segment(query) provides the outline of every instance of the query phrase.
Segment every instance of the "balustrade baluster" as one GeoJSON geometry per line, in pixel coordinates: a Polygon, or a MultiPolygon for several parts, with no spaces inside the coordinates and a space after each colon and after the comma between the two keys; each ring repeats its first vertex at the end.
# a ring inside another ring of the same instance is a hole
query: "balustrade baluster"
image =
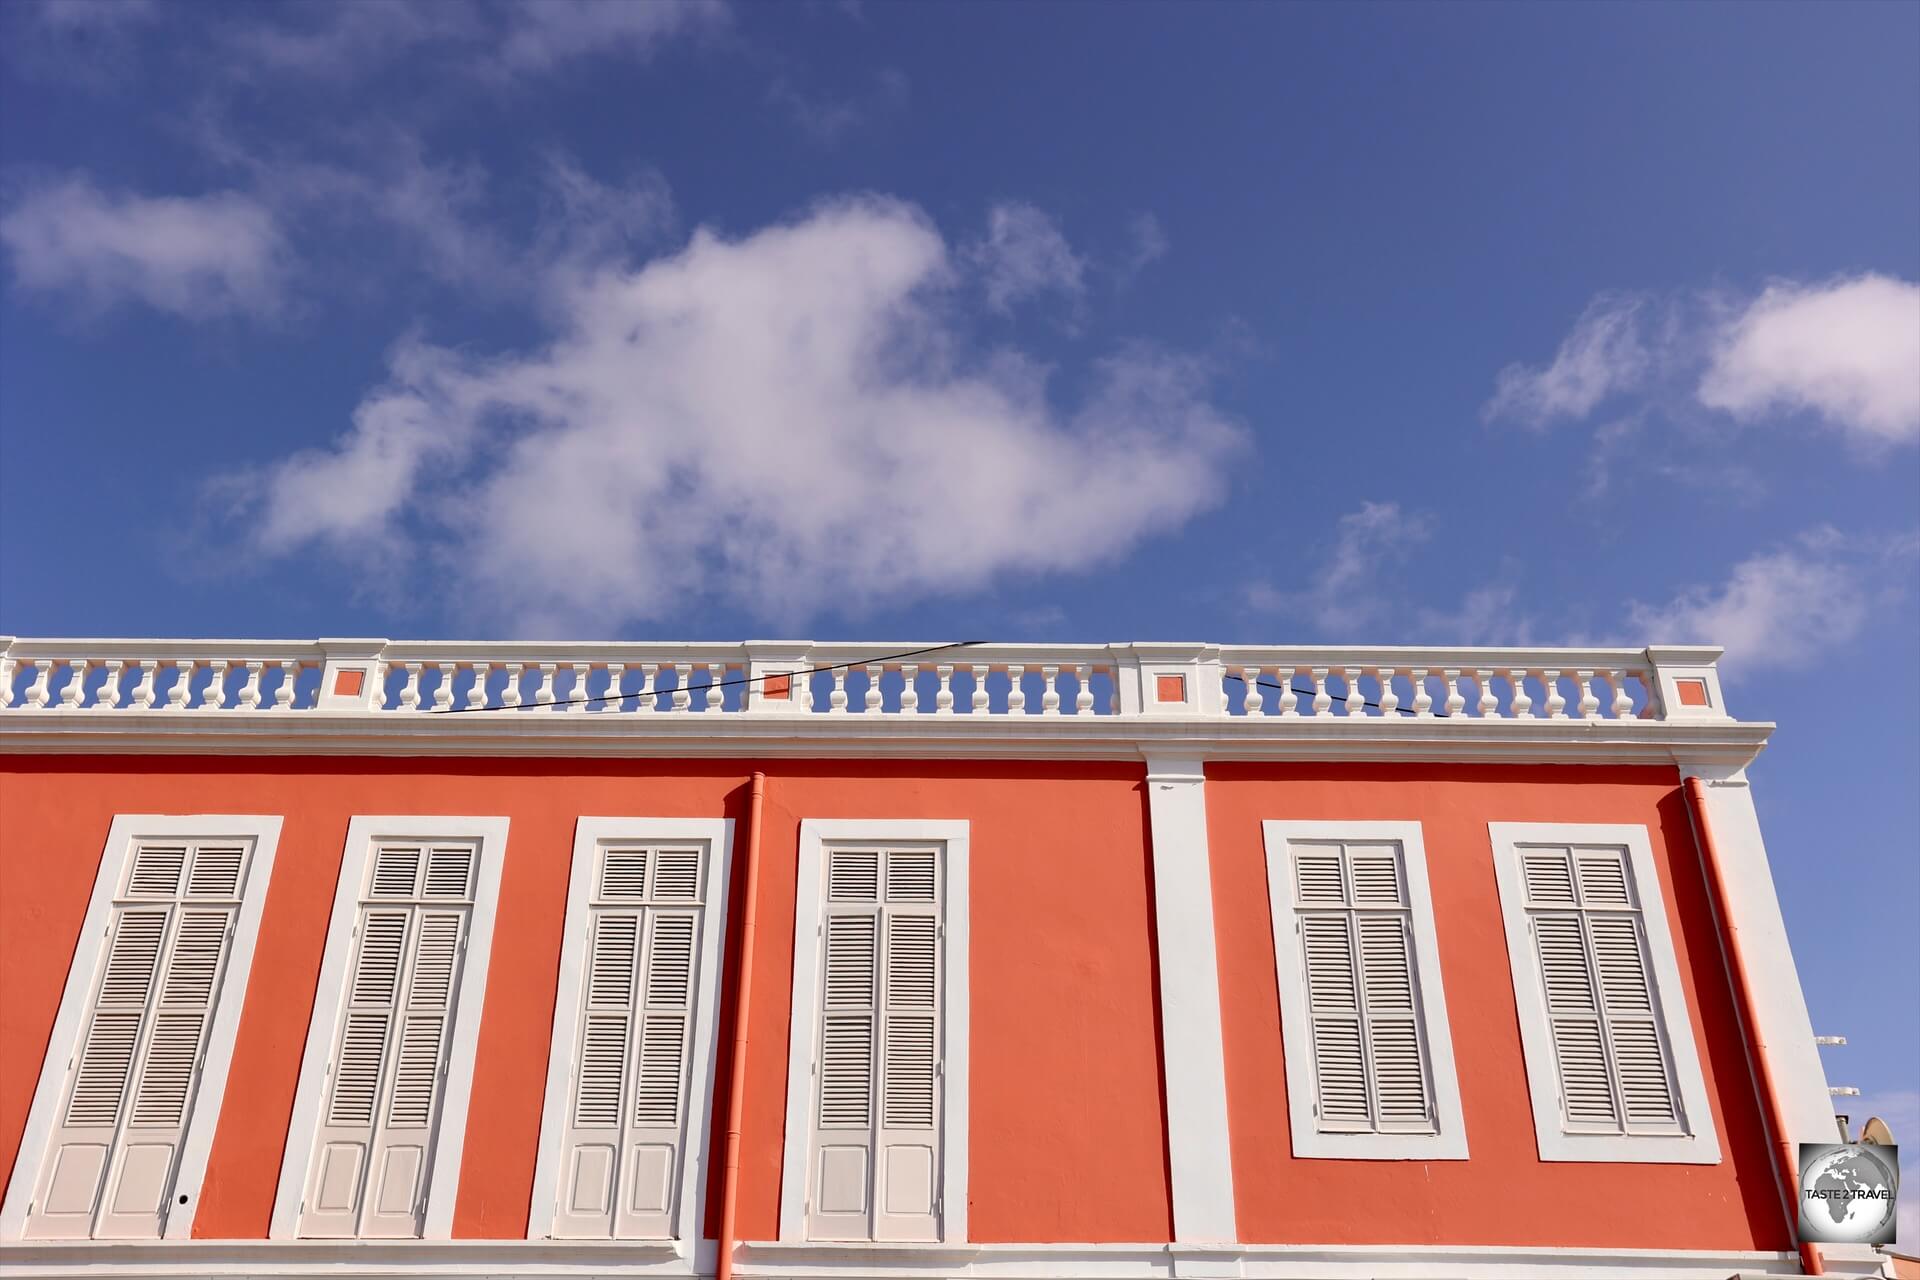
{"type": "Polygon", "coordinates": [[[846,686],[847,669],[845,665],[835,665],[831,673],[832,687],[829,697],[829,714],[845,714],[848,702],[846,686]]]}
{"type": "Polygon", "coordinates": [[[417,661],[400,664],[406,675],[399,697],[399,709],[408,712],[417,711],[421,700],[420,689],[420,680],[423,664],[417,661]]]}
{"type": "Polygon", "coordinates": [[[1632,672],[1623,669],[1609,672],[1609,682],[1613,689],[1612,711],[1615,719],[1633,718],[1633,701],[1627,685],[1632,672]]]}
{"type": "Polygon", "coordinates": [[[1481,719],[1495,717],[1498,710],[1498,698],[1494,691],[1492,681],[1495,674],[1492,670],[1479,669],[1474,672],[1474,676],[1479,686],[1478,713],[1481,719]]]}
{"type": "Polygon", "coordinates": [[[1009,680],[1007,711],[1010,715],[1025,714],[1027,699],[1023,685],[1026,668],[1024,664],[1010,664],[1007,668],[1009,680]]]}
{"type": "Polygon", "coordinates": [[[302,666],[298,660],[282,660],[275,664],[280,675],[273,699],[273,710],[289,710],[294,702],[296,691],[296,686],[302,666]]]}
{"type": "Polygon", "coordinates": [[[1056,665],[1043,665],[1041,669],[1043,678],[1042,715],[1059,715],[1061,698],[1057,683],[1057,679],[1060,668],[1056,665]]]}
{"type": "Polygon", "coordinates": [[[867,664],[865,668],[868,680],[863,702],[863,710],[868,713],[879,713],[882,706],[882,696],[881,681],[883,669],[880,664],[867,664]]]}
{"type": "Polygon", "coordinates": [[[1114,667],[1102,668],[1109,679],[1110,685],[1108,699],[1108,714],[1118,714],[1120,709],[1120,701],[1118,669],[1114,667]]]}
{"type": "Polygon", "coordinates": [[[1073,668],[1078,686],[1076,691],[1074,703],[1076,715],[1091,714],[1094,702],[1094,697],[1091,686],[1091,667],[1087,664],[1075,664],[1073,668]]]}
{"type": "Polygon", "coordinates": [[[1447,692],[1446,712],[1449,717],[1458,717],[1464,709],[1466,700],[1459,687],[1460,669],[1442,669],[1447,692]]]}
{"type": "Polygon", "coordinates": [[[14,699],[13,681],[16,669],[16,660],[10,656],[0,654],[0,709],[11,707],[14,699]]]}
{"type": "Polygon", "coordinates": [[[588,683],[593,664],[584,662],[576,662],[569,665],[573,678],[566,699],[560,706],[560,710],[567,713],[581,713],[588,709],[588,683]]]}
{"type": "Polygon", "coordinates": [[[907,663],[900,667],[903,681],[901,693],[900,710],[903,714],[916,714],[919,704],[919,696],[917,688],[917,676],[919,664],[907,663]]]}
{"type": "Polygon", "coordinates": [[[1399,705],[1399,695],[1393,683],[1397,668],[1389,667],[1373,668],[1379,687],[1379,697],[1378,702],[1381,716],[1384,720],[1394,718],[1399,705]]]}
{"type": "Polygon", "coordinates": [[[60,705],[67,709],[79,709],[84,700],[86,678],[91,665],[88,659],[70,659],[67,664],[71,674],[62,691],[60,705]]]}
{"type": "Polygon", "coordinates": [[[1346,687],[1346,695],[1344,701],[1345,712],[1348,717],[1356,717],[1364,714],[1365,700],[1359,681],[1361,670],[1353,667],[1343,667],[1342,672],[1346,687]]]}
{"type": "Polygon", "coordinates": [[[1298,669],[1290,667],[1279,667],[1276,671],[1281,690],[1279,703],[1280,713],[1283,717],[1298,717],[1298,695],[1293,682],[1298,669]]]}
{"type": "Polygon", "coordinates": [[[1583,719],[1597,718],[1596,714],[1599,706],[1599,700],[1591,686],[1594,672],[1587,670],[1576,670],[1575,675],[1581,697],[1578,706],[1579,717],[1583,719]]]}
{"type": "Polygon", "coordinates": [[[49,689],[54,662],[50,660],[27,660],[34,673],[34,678],[30,684],[25,697],[25,706],[36,709],[46,708],[49,698],[49,689]]]}
{"type": "Polygon", "coordinates": [[[606,666],[607,681],[601,699],[590,705],[592,710],[606,712],[618,712],[622,710],[624,699],[621,687],[625,664],[610,661],[606,666]]]}
{"type": "Polygon", "coordinates": [[[432,710],[437,713],[450,712],[454,703],[454,687],[461,665],[454,661],[444,661],[431,664],[438,676],[433,697],[432,710]]]}
{"type": "Polygon", "coordinates": [[[1526,688],[1525,681],[1531,672],[1525,669],[1508,669],[1505,673],[1511,687],[1510,712],[1514,719],[1532,719],[1532,700],[1526,688]]]}
{"type": "Polygon", "coordinates": [[[92,709],[99,711],[112,710],[118,707],[121,691],[118,687],[124,665],[124,660],[116,659],[107,659],[102,661],[104,677],[95,695],[92,709]]]}
{"type": "Polygon", "coordinates": [[[1557,669],[1547,669],[1542,672],[1543,689],[1546,694],[1545,708],[1549,719],[1566,718],[1564,710],[1566,703],[1559,684],[1561,671],[1557,669]]]}
{"type": "Polygon", "coordinates": [[[1243,683],[1243,694],[1242,705],[1243,713],[1248,716],[1258,716],[1262,714],[1265,701],[1260,689],[1261,668],[1257,666],[1243,666],[1240,672],[1243,683]]]}
{"type": "Polygon", "coordinates": [[[1310,668],[1310,675],[1313,682],[1315,693],[1311,704],[1313,716],[1329,715],[1332,700],[1328,689],[1327,678],[1330,668],[1310,668]]]}
{"type": "Polygon", "coordinates": [[[525,664],[513,661],[502,664],[506,673],[501,696],[501,706],[508,708],[519,708],[522,704],[522,695],[521,682],[525,664]]]}
{"type": "MultiPolygon", "coordinates": [[[[991,670],[990,665],[974,664],[969,667],[973,677],[973,686],[970,698],[970,711],[974,714],[985,714],[989,709],[989,698],[987,686],[987,678],[991,670]]],[[[1057,710],[1058,695],[1054,692],[1053,699],[1057,710]]]]}
{"type": "Polygon", "coordinates": [[[940,715],[953,714],[954,695],[951,686],[951,679],[954,667],[947,664],[936,664],[936,670],[939,682],[936,698],[935,714],[940,715]]]}
{"type": "Polygon", "coordinates": [[[725,695],[724,683],[725,675],[725,665],[721,663],[708,663],[709,682],[705,695],[705,709],[711,712],[722,711],[725,695]]]}
{"type": "Polygon", "coordinates": [[[470,709],[484,708],[487,704],[488,694],[487,685],[494,667],[493,663],[486,661],[476,661],[471,664],[473,679],[466,694],[466,706],[470,709]]]}
{"type": "MultiPolygon", "coordinates": [[[[247,675],[238,694],[236,709],[247,710],[258,710],[261,697],[261,679],[265,664],[261,661],[245,661],[242,665],[247,675]]],[[[105,695],[109,686],[103,685],[101,694],[105,695]]]]}
{"type": "Polygon", "coordinates": [[[636,711],[659,710],[659,702],[657,683],[658,664],[644,663],[640,666],[642,678],[636,693],[636,711]]]}
{"type": "Polygon", "coordinates": [[[209,678],[202,690],[198,705],[199,710],[219,710],[224,708],[226,697],[225,681],[230,670],[230,663],[223,661],[209,661],[209,678]]]}
{"type": "Polygon", "coordinates": [[[675,676],[675,687],[672,694],[672,709],[678,711],[687,710],[691,704],[691,676],[694,664],[682,663],[669,664],[675,676]]]}
{"type": "Polygon", "coordinates": [[[1432,701],[1429,683],[1430,669],[1416,667],[1410,670],[1410,682],[1413,698],[1412,708],[1416,718],[1430,718],[1432,714],[1432,701]]]}
{"type": "Polygon", "coordinates": [[[155,660],[143,660],[139,662],[140,677],[135,686],[130,704],[133,709],[150,709],[153,704],[158,664],[155,660]]]}

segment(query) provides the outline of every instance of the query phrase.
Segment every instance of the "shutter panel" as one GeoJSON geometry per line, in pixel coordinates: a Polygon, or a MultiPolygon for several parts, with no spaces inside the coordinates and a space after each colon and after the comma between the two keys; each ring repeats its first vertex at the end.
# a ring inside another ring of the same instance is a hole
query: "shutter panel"
{"type": "Polygon", "coordinates": [[[1637,898],[1624,849],[1533,848],[1520,851],[1532,933],[1540,966],[1561,1091],[1564,1122],[1570,1132],[1681,1132],[1672,1062],[1660,1023],[1637,898]]]}
{"type": "Polygon", "coordinates": [[[1316,1090],[1317,1127],[1324,1132],[1435,1132],[1435,1112],[1402,852],[1398,844],[1301,843],[1293,847],[1298,926],[1316,1090]]]}
{"type": "Polygon", "coordinates": [[[875,1240],[936,1242],[940,1237],[939,1212],[941,1153],[939,1070],[939,879],[935,850],[890,850],[886,856],[886,905],[882,913],[884,931],[882,1040],[880,1056],[880,1096],[875,1167],[875,1240]]]}
{"type": "Polygon", "coordinates": [[[443,1096],[478,850],[471,844],[432,846],[385,843],[375,848],[357,920],[354,953],[329,1069],[329,1087],[296,1233],[307,1238],[405,1238],[419,1235],[443,1096]]]}
{"type": "Polygon", "coordinates": [[[554,1235],[563,1238],[672,1238],[682,1182],[694,1004],[699,987],[696,959],[702,925],[703,848],[608,847],[599,850],[591,910],[590,949],[573,1070],[573,1091],[563,1148],[554,1235]]]}
{"type": "Polygon", "coordinates": [[[31,1238],[153,1239],[163,1234],[179,1150],[189,1120],[206,1037],[221,988],[249,845],[136,844],[130,852],[123,893],[117,895],[96,990],[85,1015],[60,1119],[51,1139],[24,1233],[31,1238]]]}
{"type": "MultiPolygon", "coordinates": [[[[361,1237],[404,1238],[419,1234],[447,1052],[460,949],[466,921],[465,911],[416,907],[408,967],[397,1031],[388,1042],[393,1064],[383,1117],[372,1142],[360,1228],[361,1237]]],[[[464,892],[472,850],[460,850],[464,858],[448,859],[437,848],[429,858],[426,891],[430,897],[464,892]]]]}
{"type": "Polygon", "coordinates": [[[882,849],[828,849],[816,1070],[818,1080],[807,1201],[807,1235],[818,1240],[938,1241],[941,1232],[943,981],[941,966],[943,888],[938,848],[882,849]]]}

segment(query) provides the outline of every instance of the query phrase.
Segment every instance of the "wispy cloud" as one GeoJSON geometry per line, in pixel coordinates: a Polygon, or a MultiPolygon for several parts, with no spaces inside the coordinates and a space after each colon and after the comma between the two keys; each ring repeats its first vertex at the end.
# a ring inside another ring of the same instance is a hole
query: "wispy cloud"
{"type": "Polygon", "coordinates": [[[1746,299],[1718,292],[1661,296],[1605,294],[1590,303],[1547,365],[1510,365],[1499,373],[1483,416],[1538,429],[1560,422],[1587,420],[1603,408],[1625,403],[1628,412],[1718,413],[1740,422],[1807,413],[1823,426],[1867,447],[1920,441],[1920,284],[1872,273],[1812,283],[1781,281],[1746,299]]]}
{"type": "Polygon", "coordinates": [[[71,176],[29,188],[0,218],[0,243],[5,245],[15,280],[24,290],[69,296],[90,313],[132,302],[194,319],[239,314],[267,316],[282,310],[291,260],[286,240],[271,210],[246,192],[224,191],[190,197],[105,192],[83,176],[71,176]]]}
{"type": "Polygon", "coordinates": [[[1826,526],[1807,532],[1791,544],[1755,554],[1735,565],[1723,582],[1691,585],[1663,603],[1630,602],[1625,612],[1632,643],[1701,643],[1723,645],[1727,651],[1724,668],[1733,679],[1765,670],[1804,666],[1851,644],[1879,610],[1904,593],[1920,543],[1912,534],[1889,538],[1848,537],[1826,526]]]}
{"type": "Polygon", "coordinates": [[[980,268],[953,252],[918,209],[871,197],[825,204],[797,221],[731,240],[702,229],[683,250],[633,269],[614,263],[573,273],[563,284],[558,331],[544,347],[480,359],[413,339],[396,348],[387,384],[369,394],[334,447],[276,461],[227,489],[250,494],[242,513],[251,537],[265,550],[402,548],[425,553],[472,619],[532,632],[602,630],[683,610],[689,598],[719,599],[777,621],[986,587],[1009,574],[1083,570],[1223,499],[1226,463],[1244,436],[1210,401],[1199,366],[1177,356],[1129,347],[1099,363],[1092,392],[1072,409],[1052,404],[1037,366],[1016,356],[970,361],[952,309],[980,268]]]}
{"type": "Polygon", "coordinates": [[[850,96],[807,93],[785,77],[776,78],[769,87],[768,101],[782,112],[810,142],[823,146],[833,146],[855,131],[904,108],[910,96],[910,82],[904,73],[890,69],[879,72],[868,91],[850,96]]]}
{"type": "Polygon", "coordinates": [[[1280,614],[1310,626],[1319,635],[1351,634],[1359,628],[1379,623],[1397,613],[1380,584],[1382,574],[1430,536],[1430,522],[1424,514],[1404,512],[1397,502],[1367,502],[1339,519],[1331,543],[1317,561],[1317,569],[1299,583],[1277,584],[1269,580],[1255,583],[1246,592],[1247,603],[1258,612],[1280,614]]]}
{"type": "Polygon", "coordinates": [[[1084,291],[1085,260],[1074,251],[1054,219],[1041,209],[1023,202],[1002,202],[990,208],[986,236],[970,247],[968,254],[977,272],[989,306],[998,311],[1009,311],[1015,303],[1049,293],[1058,293],[1076,301],[1084,291]]]}

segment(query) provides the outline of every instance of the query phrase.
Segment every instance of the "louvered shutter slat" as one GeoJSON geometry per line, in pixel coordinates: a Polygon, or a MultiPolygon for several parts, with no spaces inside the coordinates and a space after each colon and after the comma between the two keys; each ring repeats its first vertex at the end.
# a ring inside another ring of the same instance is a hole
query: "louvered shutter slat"
{"type": "Polygon", "coordinates": [[[1618,1122],[1601,1033],[1597,1018],[1556,1018],[1552,1024],[1555,1052],[1568,1121],[1576,1125],[1614,1126],[1618,1122]]]}
{"type": "Polygon", "coordinates": [[[873,1021],[871,1015],[829,1014],[825,1020],[821,1064],[821,1122],[824,1127],[856,1127],[864,1129],[871,1124],[871,1092],[873,1045],[873,1021]]]}
{"type": "Polygon", "coordinates": [[[1657,1024],[1650,1018],[1617,1017],[1610,1020],[1609,1031],[1615,1062],[1621,1081],[1621,1094],[1626,1120],[1631,1124],[1653,1128],[1671,1127],[1678,1120],[1668,1062],[1657,1024]]]}
{"type": "Polygon", "coordinates": [[[95,1014],[85,1036],[66,1117],[68,1127],[102,1127],[116,1124],[126,1089],[142,1019],[140,1012],[101,1011],[95,1014]]]}
{"type": "Polygon", "coordinates": [[[873,902],[878,897],[879,853],[872,850],[832,850],[829,855],[828,892],[829,902],[873,902]]]}
{"type": "Polygon", "coordinates": [[[395,846],[383,846],[376,851],[371,886],[371,896],[378,898],[410,898],[414,896],[418,882],[422,851],[418,847],[395,846]]]}
{"type": "Polygon", "coordinates": [[[187,854],[185,846],[163,846],[143,845],[136,848],[128,883],[128,896],[172,898],[177,893],[187,854]]]}
{"type": "Polygon", "coordinates": [[[623,1092],[631,1018],[628,1014],[588,1013],[583,1023],[573,1122],[575,1126],[587,1128],[614,1128],[619,1125],[621,1096],[623,1092]]]}
{"type": "Polygon", "coordinates": [[[191,897],[229,899],[237,896],[246,850],[245,846],[203,846],[196,847],[188,880],[187,894],[191,897]]]}
{"type": "Polygon", "coordinates": [[[1318,1100],[1322,1122],[1334,1125],[1354,1126],[1366,1124],[1370,1120],[1361,1032],[1358,1018],[1320,1015],[1311,1020],[1318,1100]]]}

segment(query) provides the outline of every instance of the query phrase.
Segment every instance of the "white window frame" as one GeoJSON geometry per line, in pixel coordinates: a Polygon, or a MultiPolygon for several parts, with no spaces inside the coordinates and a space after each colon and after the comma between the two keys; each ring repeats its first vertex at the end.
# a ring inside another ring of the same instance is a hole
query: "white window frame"
{"type": "Polygon", "coordinates": [[[1654,863],[1647,827],[1634,824],[1522,823],[1488,823],[1517,1008],[1540,1160],[1545,1161],[1716,1164],[1722,1158],[1701,1068],[1697,1042],[1680,976],[1661,883],[1654,863]],[[1624,847],[1627,852],[1651,961],[1663,1040],[1670,1053],[1686,1132],[1674,1134],[1603,1134],[1568,1132],[1563,1127],[1558,1073],[1543,987],[1530,934],[1519,848],[1532,844],[1624,847]]]}
{"type": "Polygon", "coordinates": [[[0,1239],[18,1240],[24,1231],[35,1184],[59,1110],[70,1054],[74,1053],[99,966],[106,962],[105,948],[97,944],[107,929],[116,890],[136,844],[148,840],[249,838],[254,842],[226,969],[216,1002],[188,1124],[184,1132],[163,1239],[190,1238],[231,1064],[259,928],[283,820],[279,815],[214,815],[116,815],[111,824],[30,1109],[0,1214],[0,1239]],[[87,961],[89,939],[94,939],[92,961],[87,961]]]}
{"type": "Polygon", "coordinates": [[[327,1068],[344,996],[363,884],[377,843],[470,840],[477,842],[478,877],[454,1017],[444,1094],[421,1239],[444,1240],[451,1236],[493,932],[509,826],[507,817],[398,815],[360,816],[350,819],[303,1056],[268,1238],[294,1240],[326,1092],[327,1068]]]}
{"type": "Polygon", "coordinates": [[[672,1245],[680,1256],[692,1258],[704,1221],[714,1089],[713,1062],[717,1052],[723,947],[728,923],[728,887],[732,858],[733,820],[723,818],[678,818],[580,817],[576,824],[541,1128],[528,1221],[528,1239],[551,1240],[564,1152],[560,1150],[571,1086],[571,1053],[578,1034],[591,919],[592,879],[601,844],[611,842],[704,844],[707,869],[699,988],[696,994],[684,1154],[681,1166],[681,1187],[673,1241],[621,1240],[615,1242],[640,1249],[672,1245]]]}
{"type": "Polygon", "coordinates": [[[1269,820],[1263,823],[1276,969],[1281,1010],[1292,1151],[1296,1158],[1403,1160],[1467,1160],[1468,1146],[1447,1011],[1421,824],[1403,821],[1303,821],[1269,820]],[[1430,1134],[1324,1132],[1315,1121],[1316,1079],[1304,972],[1296,930],[1297,898],[1290,846],[1294,840],[1398,843],[1405,869],[1424,1041],[1432,1078],[1436,1132],[1430,1134]]]}
{"type": "Polygon", "coordinates": [[[813,1063],[817,1053],[815,1023],[820,991],[820,948],[814,944],[824,914],[824,849],[831,844],[942,843],[945,857],[943,1040],[942,1245],[960,1244],[967,1241],[970,993],[969,978],[969,822],[965,820],[803,819],[800,829],[795,902],[794,956],[780,1212],[780,1241],[801,1243],[807,1240],[805,1207],[810,1159],[813,1063]]]}

